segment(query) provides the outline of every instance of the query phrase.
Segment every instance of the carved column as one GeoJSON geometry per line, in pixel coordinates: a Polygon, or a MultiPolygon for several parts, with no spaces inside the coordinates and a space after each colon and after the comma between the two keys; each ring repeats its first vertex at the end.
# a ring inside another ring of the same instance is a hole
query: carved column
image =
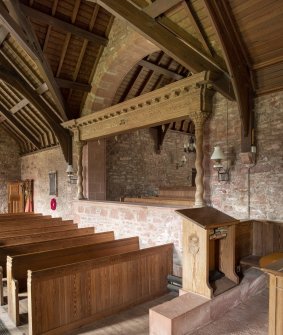
{"type": "Polygon", "coordinates": [[[78,175],[77,184],[77,200],[78,198],[80,200],[85,199],[83,193],[83,169],[82,165],[83,151],[83,146],[87,143],[83,141],[76,141],[77,155],[77,177],[78,175]]]}
{"type": "Polygon", "coordinates": [[[192,117],[192,119],[195,125],[196,152],[196,159],[195,163],[196,173],[195,185],[196,183],[195,203],[195,207],[201,207],[205,206],[204,195],[204,183],[203,179],[204,175],[203,164],[203,156],[204,158],[203,149],[203,140],[204,124],[206,119],[208,115],[208,113],[202,112],[200,111],[199,113],[195,113],[192,117]]]}

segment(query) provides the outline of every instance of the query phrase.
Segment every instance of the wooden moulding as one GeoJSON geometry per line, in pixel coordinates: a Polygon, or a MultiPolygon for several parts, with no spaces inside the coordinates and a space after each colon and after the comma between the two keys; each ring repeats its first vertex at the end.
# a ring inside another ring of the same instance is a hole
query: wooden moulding
{"type": "Polygon", "coordinates": [[[144,128],[170,122],[174,120],[191,117],[193,120],[196,115],[204,113],[211,112],[211,100],[212,94],[205,94],[205,87],[211,76],[210,72],[202,72],[166,86],[162,88],[129,100],[95,113],[73,120],[62,123],[62,126],[76,133],[79,129],[80,134],[79,139],[83,141],[98,138],[100,138],[142,128],[144,128]]]}
{"type": "Polygon", "coordinates": [[[28,301],[29,335],[46,334],[65,334],[105,316],[112,314],[131,306],[163,294],[167,291],[167,275],[172,272],[172,260],[173,244],[160,246],[96,259],[74,264],[70,264],[56,268],[46,269],[39,271],[28,271],[28,301]],[[56,296],[52,296],[51,292],[56,292],[56,296]]]}

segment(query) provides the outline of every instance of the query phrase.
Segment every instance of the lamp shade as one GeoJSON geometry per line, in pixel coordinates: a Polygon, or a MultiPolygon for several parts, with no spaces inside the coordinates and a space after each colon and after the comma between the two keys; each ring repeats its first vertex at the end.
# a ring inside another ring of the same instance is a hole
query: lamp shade
{"type": "Polygon", "coordinates": [[[224,154],[219,146],[215,146],[217,147],[214,147],[214,149],[213,153],[211,157],[211,160],[220,160],[225,159],[225,158],[224,154]]]}
{"type": "Polygon", "coordinates": [[[68,174],[72,174],[73,173],[73,169],[72,165],[69,164],[67,167],[66,173],[68,174]]]}

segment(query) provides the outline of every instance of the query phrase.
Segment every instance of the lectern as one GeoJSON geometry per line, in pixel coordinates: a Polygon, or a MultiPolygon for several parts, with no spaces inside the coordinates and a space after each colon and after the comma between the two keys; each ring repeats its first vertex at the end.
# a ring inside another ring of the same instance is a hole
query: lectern
{"type": "Polygon", "coordinates": [[[239,279],[235,272],[235,226],[239,221],[212,207],[204,207],[200,208],[196,208],[177,210],[176,212],[183,217],[183,291],[192,292],[209,298],[213,298],[213,290],[209,283],[209,271],[213,262],[217,259],[217,264],[218,268],[226,277],[236,284],[239,284],[239,279]],[[217,240],[217,248],[213,247],[217,240]]]}

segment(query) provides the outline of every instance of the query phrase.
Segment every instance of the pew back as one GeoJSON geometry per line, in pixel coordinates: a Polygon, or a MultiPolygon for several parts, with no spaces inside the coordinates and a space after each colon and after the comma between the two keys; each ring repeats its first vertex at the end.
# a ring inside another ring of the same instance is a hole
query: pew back
{"type": "Polygon", "coordinates": [[[53,231],[45,233],[46,232],[40,233],[35,233],[27,235],[23,235],[15,236],[4,238],[0,238],[0,247],[2,246],[15,245],[21,244],[34,243],[44,241],[56,240],[61,239],[65,237],[69,237],[87,235],[92,234],[94,233],[94,229],[93,227],[89,227],[87,228],[75,229],[63,231],[62,230],[58,231],[53,231]]]}
{"type": "Polygon", "coordinates": [[[45,241],[35,243],[31,243],[19,245],[8,246],[0,248],[0,264],[3,268],[3,274],[5,277],[6,271],[6,259],[8,255],[11,256],[15,255],[28,254],[39,252],[69,248],[77,246],[86,245],[105,242],[114,240],[114,231],[107,231],[109,232],[95,233],[89,235],[77,236],[67,238],[62,236],[62,238],[57,240],[45,241]]]}
{"type": "Polygon", "coordinates": [[[118,255],[110,256],[84,262],[38,271],[28,271],[28,303],[29,335],[50,334],[65,334],[105,316],[118,312],[133,305],[138,304],[167,292],[167,275],[172,273],[173,261],[173,243],[118,255]],[[51,293],[56,292],[56,296],[51,293]]]}
{"type": "Polygon", "coordinates": [[[41,219],[52,219],[52,216],[50,215],[43,215],[39,214],[41,215],[37,215],[21,216],[10,216],[4,217],[0,216],[0,221],[1,223],[4,222],[18,221],[20,222],[36,220],[41,219]]]}
{"type": "Polygon", "coordinates": [[[64,221],[60,220],[62,219],[50,219],[52,220],[47,220],[39,221],[41,220],[35,221],[31,221],[33,220],[22,222],[9,222],[1,223],[0,226],[0,235],[1,237],[1,232],[7,231],[11,231],[23,229],[41,228],[53,226],[68,225],[72,224],[72,220],[64,221]]]}
{"type": "Polygon", "coordinates": [[[2,238],[13,237],[17,236],[34,234],[39,233],[43,233],[59,231],[71,230],[78,229],[78,225],[76,224],[70,224],[66,225],[65,224],[58,226],[54,226],[39,228],[35,228],[29,229],[26,227],[23,229],[18,230],[1,232],[0,235],[0,241],[1,239],[2,238]]]}
{"type": "Polygon", "coordinates": [[[8,313],[11,319],[18,325],[19,323],[19,306],[18,293],[26,290],[27,286],[27,270],[38,270],[74,263],[106,256],[129,252],[139,250],[139,241],[138,237],[133,237],[131,238],[126,238],[113,241],[100,243],[91,245],[87,245],[70,248],[66,248],[61,250],[55,250],[21,255],[9,256],[7,258],[7,285],[8,307],[8,313]]]}

